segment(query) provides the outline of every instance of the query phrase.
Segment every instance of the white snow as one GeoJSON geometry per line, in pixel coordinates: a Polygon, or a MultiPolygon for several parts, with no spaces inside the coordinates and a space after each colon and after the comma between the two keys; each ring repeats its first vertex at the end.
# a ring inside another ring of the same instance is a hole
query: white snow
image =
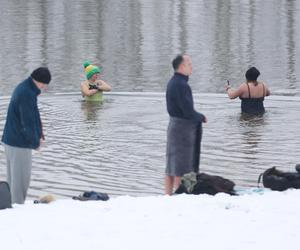
{"type": "Polygon", "coordinates": [[[124,249],[137,250],[172,249],[239,250],[298,249],[299,241],[298,234],[300,226],[300,190],[288,190],[283,192],[267,191],[263,193],[251,192],[236,196],[230,196],[226,194],[218,194],[214,196],[204,195],[185,195],[141,197],[120,196],[106,201],[95,201],[57,200],[49,204],[35,204],[29,200],[23,205],[14,204],[12,209],[0,210],[0,250],[52,250],[56,249],[87,250],[119,250],[124,249]]]}

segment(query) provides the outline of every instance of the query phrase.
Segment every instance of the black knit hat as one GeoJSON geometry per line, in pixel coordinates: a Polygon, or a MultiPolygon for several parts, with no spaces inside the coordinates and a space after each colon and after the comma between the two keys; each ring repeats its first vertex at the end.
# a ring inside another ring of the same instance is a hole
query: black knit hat
{"type": "Polygon", "coordinates": [[[257,79],[260,74],[259,70],[257,68],[253,67],[249,68],[251,69],[248,69],[245,75],[246,79],[249,81],[257,81],[257,79]]]}
{"type": "Polygon", "coordinates": [[[31,77],[35,80],[42,83],[47,84],[51,81],[51,75],[49,69],[46,67],[40,67],[36,69],[32,72],[31,77]]]}

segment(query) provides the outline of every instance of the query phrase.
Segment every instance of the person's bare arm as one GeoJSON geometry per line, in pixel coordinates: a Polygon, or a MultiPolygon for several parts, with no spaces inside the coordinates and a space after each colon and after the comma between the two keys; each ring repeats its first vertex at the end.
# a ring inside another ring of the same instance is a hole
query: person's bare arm
{"type": "Polygon", "coordinates": [[[109,84],[102,80],[98,80],[98,88],[103,91],[111,91],[111,86],[109,84]]]}
{"type": "Polygon", "coordinates": [[[226,92],[228,96],[230,99],[234,99],[240,96],[242,96],[242,95],[244,91],[244,87],[243,85],[245,84],[241,84],[236,90],[232,89],[230,85],[226,84],[225,87],[226,92]]]}
{"type": "Polygon", "coordinates": [[[95,94],[95,92],[96,94],[98,90],[96,89],[89,89],[89,87],[84,83],[86,82],[82,82],[81,85],[81,91],[83,96],[91,96],[95,94]]]}
{"type": "Polygon", "coordinates": [[[266,86],[265,85],[266,91],[266,96],[269,96],[271,93],[268,87],[266,86]]]}

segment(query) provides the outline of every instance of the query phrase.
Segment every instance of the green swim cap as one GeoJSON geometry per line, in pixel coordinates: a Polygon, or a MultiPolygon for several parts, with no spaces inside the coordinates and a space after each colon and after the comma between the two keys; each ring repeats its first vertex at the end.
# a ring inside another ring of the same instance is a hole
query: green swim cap
{"type": "Polygon", "coordinates": [[[85,73],[87,78],[88,79],[92,77],[92,75],[97,74],[95,73],[99,73],[103,70],[102,69],[96,66],[91,64],[89,61],[85,61],[83,64],[85,73]]]}

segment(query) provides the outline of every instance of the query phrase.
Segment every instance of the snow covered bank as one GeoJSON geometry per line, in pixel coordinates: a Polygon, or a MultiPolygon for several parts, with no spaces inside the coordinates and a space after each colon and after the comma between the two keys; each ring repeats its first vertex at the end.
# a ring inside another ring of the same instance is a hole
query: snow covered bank
{"type": "Polygon", "coordinates": [[[100,201],[90,201],[60,200],[47,204],[34,204],[30,200],[24,205],[14,205],[13,209],[0,210],[0,229],[1,249],[6,250],[51,250],[55,249],[92,250],[128,249],[132,250],[159,249],[201,249],[212,250],[281,249],[297,249],[299,244],[298,232],[300,225],[300,190],[290,190],[283,192],[276,192],[268,191],[263,194],[255,193],[238,196],[232,196],[221,194],[214,196],[202,195],[198,196],[188,195],[144,197],[137,198],[125,196],[114,198],[106,202],[100,201]]]}

